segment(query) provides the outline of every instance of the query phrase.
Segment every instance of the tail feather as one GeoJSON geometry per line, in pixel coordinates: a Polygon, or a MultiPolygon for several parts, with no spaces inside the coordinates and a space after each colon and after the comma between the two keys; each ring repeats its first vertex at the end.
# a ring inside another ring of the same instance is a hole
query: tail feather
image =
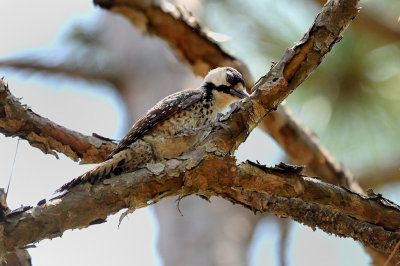
{"type": "Polygon", "coordinates": [[[152,158],[152,149],[150,145],[144,142],[139,140],[131,145],[129,149],[122,150],[116,154],[111,158],[101,163],[92,169],[78,177],[60,187],[56,192],[62,192],[67,191],[76,186],[83,183],[89,183],[93,184],[103,179],[110,178],[110,174],[113,173],[118,174],[125,171],[130,171],[134,169],[138,166],[151,160],[152,158]]]}
{"type": "Polygon", "coordinates": [[[111,159],[101,163],[92,169],[78,177],[65,184],[56,190],[55,192],[62,192],[68,190],[80,184],[85,183],[89,183],[93,184],[103,179],[105,179],[109,177],[110,173],[112,173],[119,165],[124,163],[125,158],[117,157],[119,158],[111,159]]]}

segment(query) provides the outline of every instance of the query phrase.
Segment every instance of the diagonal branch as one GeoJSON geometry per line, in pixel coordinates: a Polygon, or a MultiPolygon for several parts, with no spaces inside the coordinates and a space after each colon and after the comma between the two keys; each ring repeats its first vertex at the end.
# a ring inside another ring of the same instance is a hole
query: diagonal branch
{"type": "Polygon", "coordinates": [[[51,154],[58,158],[57,152],[63,153],[75,161],[80,160],[81,163],[88,163],[101,162],[115,147],[114,143],[98,137],[84,135],[75,131],[70,130],[51,121],[35,113],[26,105],[22,105],[18,99],[12,95],[3,80],[0,80],[0,132],[7,136],[19,137],[28,141],[33,146],[39,149],[46,154],[51,154]]]}

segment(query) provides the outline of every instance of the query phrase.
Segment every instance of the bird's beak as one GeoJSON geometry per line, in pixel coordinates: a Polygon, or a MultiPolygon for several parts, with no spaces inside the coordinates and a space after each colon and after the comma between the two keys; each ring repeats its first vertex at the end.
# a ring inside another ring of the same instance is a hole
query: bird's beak
{"type": "Polygon", "coordinates": [[[242,83],[239,83],[235,85],[235,87],[230,90],[231,93],[236,96],[240,98],[241,99],[245,98],[249,96],[245,90],[245,89],[242,83]]]}

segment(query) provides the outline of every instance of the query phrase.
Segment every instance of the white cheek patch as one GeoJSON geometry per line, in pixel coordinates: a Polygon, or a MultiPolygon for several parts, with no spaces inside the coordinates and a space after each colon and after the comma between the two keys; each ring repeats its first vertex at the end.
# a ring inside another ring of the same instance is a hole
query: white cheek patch
{"type": "Polygon", "coordinates": [[[231,95],[224,93],[222,93],[214,92],[214,106],[215,110],[219,113],[223,113],[223,114],[227,113],[230,109],[229,105],[238,99],[236,98],[231,95]]]}

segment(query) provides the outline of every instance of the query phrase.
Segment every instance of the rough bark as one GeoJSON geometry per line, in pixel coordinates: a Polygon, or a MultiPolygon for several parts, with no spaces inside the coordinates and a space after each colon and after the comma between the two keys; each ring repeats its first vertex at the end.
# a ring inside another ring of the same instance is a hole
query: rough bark
{"type": "MultiPolygon", "coordinates": [[[[352,237],[365,245],[389,254],[400,239],[400,235],[393,231],[398,228],[400,213],[399,207],[378,197],[366,197],[335,186],[320,182],[302,175],[299,168],[282,165],[273,168],[269,168],[250,162],[237,164],[233,158],[228,156],[222,157],[210,154],[204,156],[197,150],[191,154],[191,160],[178,161],[174,159],[167,162],[168,167],[160,175],[156,175],[145,169],[110,179],[98,184],[81,186],[60,198],[27,210],[20,210],[7,215],[2,222],[3,236],[1,242],[6,251],[48,238],[59,236],[67,229],[82,228],[105,221],[107,216],[123,208],[129,208],[129,212],[155,203],[164,198],[175,195],[184,196],[196,194],[206,198],[218,196],[256,212],[269,212],[284,217],[289,217],[308,226],[341,236],[352,237]],[[210,172],[210,167],[216,171],[210,172]],[[371,212],[376,214],[371,218],[371,212]],[[199,164],[193,166],[194,161],[199,164]]],[[[400,250],[395,254],[400,257],[400,250]]]]}

